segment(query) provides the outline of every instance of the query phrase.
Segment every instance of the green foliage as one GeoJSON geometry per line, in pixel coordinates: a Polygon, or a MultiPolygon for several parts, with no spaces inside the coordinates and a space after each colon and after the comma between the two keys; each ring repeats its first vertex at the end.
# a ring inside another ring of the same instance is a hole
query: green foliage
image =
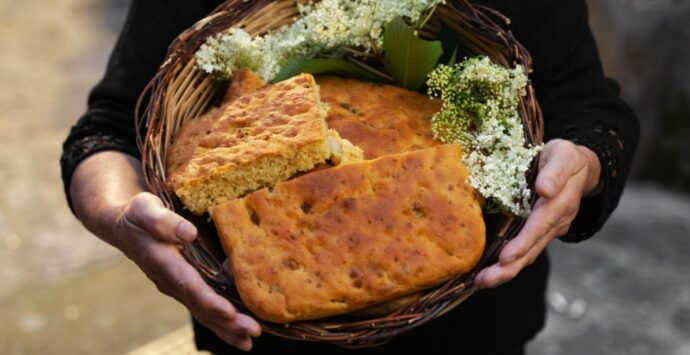
{"type": "Polygon", "coordinates": [[[383,45],[385,53],[385,66],[398,85],[409,90],[415,91],[419,90],[426,80],[429,74],[434,68],[443,53],[442,45],[440,41],[426,41],[419,38],[415,35],[415,30],[409,26],[401,17],[397,17],[386,25],[384,32],[383,45]]]}

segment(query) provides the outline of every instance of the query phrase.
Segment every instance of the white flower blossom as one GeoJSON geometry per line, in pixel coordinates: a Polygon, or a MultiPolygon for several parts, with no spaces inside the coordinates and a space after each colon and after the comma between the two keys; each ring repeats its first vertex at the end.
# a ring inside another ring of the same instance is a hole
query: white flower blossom
{"type": "Polygon", "coordinates": [[[265,56],[262,50],[265,42],[264,38],[252,38],[246,31],[234,28],[218,35],[209,37],[196,53],[197,64],[200,68],[209,73],[213,73],[219,77],[224,78],[230,78],[235,71],[244,67],[248,67],[256,71],[260,71],[271,58],[265,56]]]}
{"type": "Polygon", "coordinates": [[[527,79],[523,68],[519,66],[514,69],[507,69],[491,62],[487,56],[468,59],[454,67],[440,66],[430,75],[428,82],[430,93],[441,98],[443,102],[442,110],[432,117],[432,129],[436,137],[447,143],[461,143],[464,149],[463,158],[468,167],[470,183],[491,203],[497,204],[500,209],[520,216],[529,215],[531,192],[527,185],[526,176],[532,161],[542,147],[527,144],[519,111],[519,98],[525,95],[527,79]]]}
{"type": "Polygon", "coordinates": [[[413,23],[418,23],[433,7],[446,0],[324,0],[298,6],[301,16],[293,23],[265,35],[252,38],[248,33],[241,29],[233,28],[208,38],[196,53],[197,64],[204,71],[222,79],[230,79],[235,71],[243,67],[248,67],[257,73],[266,81],[271,81],[285,65],[297,59],[310,59],[327,52],[335,57],[342,56],[341,48],[347,47],[368,53],[381,54],[383,45],[383,30],[385,25],[395,18],[401,16],[407,18],[413,23]]]}

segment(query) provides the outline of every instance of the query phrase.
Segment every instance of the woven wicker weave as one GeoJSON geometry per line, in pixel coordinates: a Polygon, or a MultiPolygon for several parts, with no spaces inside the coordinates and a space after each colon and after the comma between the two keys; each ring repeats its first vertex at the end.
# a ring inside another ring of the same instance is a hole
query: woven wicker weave
{"type": "MultiPolygon", "coordinates": [[[[165,170],[166,152],[177,129],[186,121],[202,114],[217,102],[227,84],[216,81],[196,67],[194,54],[207,37],[231,27],[241,27],[252,35],[259,35],[289,23],[298,15],[297,0],[270,1],[266,0],[229,0],[182,34],[172,43],[166,60],[140,97],[137,109],[137,125],[142,135],[139,139],[144,175],[151,192],[159,196],[168,207],[188,217],[200,228],[200,238],[193,243],[181,246],[183,255],[195,267],[210,286],[233,302],[240,311],[247,312],[232,283],[231,277],[221,263],[224,257],[218,245],[216,232],[207,220],[187,215],[165,186],[166,174],[165,170]]],[[[487,220],[487,247],[479,264],[471,273],[457,277],[437,287],[427,290],[422,297],[413,303],[384,316],[367,319],[344,316],[320,320],[280,325],[259,321],[264,331],[287,338],[334,343],[346,347],[354,348],[381,345],[397,335],[414,329],[453,309],[474,292],[473,280],[479,270],[494,261],[505,242],[515,236],[522,227],[524,220],[504,215],[488,215],[487,220]]],[[[510,20],[490,8],[470,4],[465,0],[448,0],[446,5],[439,6],[419,33],[421,37],[429,39],[437,37],[443,23],[456,32],[460,38],[462,56],[487,55],[495,62],[507,67],[519,64],[531,69],[531,56],[506,28],[510,20]]],[[[527,140],[532,143],[541,143],[543,135],[542,117],[531,83],[526,96],[522,98],[520,108],[527,140]]],[[[532,169],[528,180],[532,186],[536,169],[532,169]]]]}

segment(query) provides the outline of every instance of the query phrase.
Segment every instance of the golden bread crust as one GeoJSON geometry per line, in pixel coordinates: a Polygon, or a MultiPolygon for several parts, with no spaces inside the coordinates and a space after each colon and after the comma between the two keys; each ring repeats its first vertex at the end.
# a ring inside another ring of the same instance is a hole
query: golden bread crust
{"type": "Polygon", "coordinates": [[[325,121],[325,112],[322,108],[317,87],[311,74],[303,74],[285,81],[251,92],[204,115],[187,123],[178,131],[167,157],[168,183],[189,210],[197,214],[205,212],[208,207],[236,198],[247,192],[285,180],[298,171],[305,171],[329,158],[330,152],[326,141],[328,130],[325,121]]]}
{"type": "Polygon", "coordinates": [[[364,150],[365,159],[371,159],[387,155],[437,146],[441,143],[433,139],[430,123],[430,117],[441,109],[441,100],[433,100],[428,96],[390,85],[385,85],[331,76],[316,77],[322,101],[329,104],[328,125],[343,137],[364,150]]]}
{"type": "Polygon", "coordinates": [[[248,68],[242,68],[235,73],[223,99],[223,103],[231,102],[243,95],[254,92],[263,87],[267,84],[248,68]]]}
{"type": "Polygon", "coordinates": [[[239,293],[246,306],[257,316],[269,321],[280,323],[319,318],[358,310],[432,286],[471,270],[481,258],[485,242],[485,229],[478,194],[467,182],[467,170],[462,162],[460,145],[443,145],[433,148],[386,156],[378,159],[354,163],[317,171],[277,185],[271,191],[264,189],[251,193],[245,199],[231,201],[210,209],[231,267],[239,293]]]}

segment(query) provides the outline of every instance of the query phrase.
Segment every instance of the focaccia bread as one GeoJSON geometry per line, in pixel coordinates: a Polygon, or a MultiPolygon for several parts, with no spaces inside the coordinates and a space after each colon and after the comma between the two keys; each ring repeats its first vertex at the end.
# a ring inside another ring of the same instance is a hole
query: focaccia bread
{"type": "Polygon", "coordinates": [[[460,145],[443,145],[432,148],[393,155],[317,171],[277,185],[271,190],[263,189],[252,193],[243,198],[212,207],[210,213],[218,231],[240,295],[246,306],[257,316],[268,321],[282,323],[326,317],[358,310],[432,286],[471,270],[481,258],[485,242],[485,229],[478,194],[467,182],[467,170],[461,159],[460,145]]]}
{"type": "Polygon", "coordinates": [[[229,86],[224,96],[223,101],[224,103],[231,102],[243,95],[254,92],[266,86],[266,83],[254,73],[254,72],[247,68],[242,68],[235,73],[229,86]]]}
{"type": "Polygon", "coordinates": [[[437,146],[441,143],[433,138],[430,122],[432,115],[441,110],[441,101],[419,93],[406,90],[395,86],[379,84],[352,79],[329,76],[316,77],[322,101],[329,106],[327,121],[329,127],[336,130],[343,137],[362,149],[366,159],[373,159],[381,156],[437,146]]]}
{"type": "MultiPolygon", "coordinates": [[[[334,129],[345,139],[362,148],[366,159],[373,159],[381,156],[437,146],[442,144],[433,138],[430,122],[432,115],[441,110],[441,101],[432,99],[428,96],[391,85],[386,85],[332,76],[318,76],[314,78],[319,86],[321,101],[328,105],[328,115],[326,119],[330,128],[334,129]]],[[[251,70],[243,69],[237,73],[225,99],[229,101],[236,97],[257,90],[265,84],[251,70]]]]}
{"type": "Polygon", "coordinates": [[[330,159],[337,163],[362,159],[362,151],[341,139],[335,131],[329,130],[325,121],[326,112],[320,101],[318,89],[311,74],[303,74],[284,81],[243,95],[231,102],[183,125],[178,132],[168,153],[167,159],[168,185],[190,211],[196,214],[202,214],[210,207],[233,199],[260,188],[269,187],[288,178],[298,172],[311,169],[316,165],[330,159]]]}
{"type": "MultiPolygon", "coordinates": [[[[318,76],[314,78],[319,86],[321,101],[328,105],[328,115],[326,119],[329,127],[337,131],[339,135],[362,149],[367,160],[387,155],[437,146],[441,143],[433,138],[430,122],[432,115],[441,110],[441,101],[419,93],[410,91],[394,86],[332,76],[318,76]]],[[[237,97],[257,90],[265,84],[250,69],[243,69],[237,73],[225,97],[225,101],[230,101],[237,97]]]]}

